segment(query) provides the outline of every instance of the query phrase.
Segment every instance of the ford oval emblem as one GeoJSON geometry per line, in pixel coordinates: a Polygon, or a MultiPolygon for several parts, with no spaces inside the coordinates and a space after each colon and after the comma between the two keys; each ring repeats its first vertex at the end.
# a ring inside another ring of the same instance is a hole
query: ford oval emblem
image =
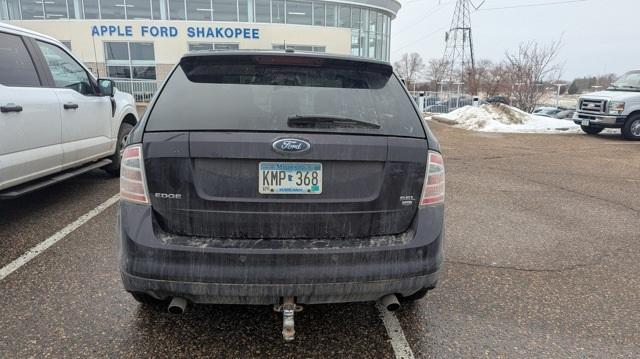
{"type": "Polygon", "coordinates": [[[298,139],[287,138],[281,139],[275,141],[272,146],[275,151],[286,153],[297,153],[306,151],[310,149],[311,145],[306,141],[298,139]]]}

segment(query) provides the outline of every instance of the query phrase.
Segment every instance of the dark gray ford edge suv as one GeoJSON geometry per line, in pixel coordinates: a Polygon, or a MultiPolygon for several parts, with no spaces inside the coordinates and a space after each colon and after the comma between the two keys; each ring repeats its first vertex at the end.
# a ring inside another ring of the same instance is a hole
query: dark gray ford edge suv
{"type": "Polygon", "coordinates": [[[125,289],[143,303],[171,302],[169,311],[181,313],[189,303],[273,304],[285,314],[285,340],[293,337],[293,311],[300,309],[299,304],[380,300],[390,309],[398,308],[398,299],[416,300],[435,286],[442,257],[444,202],[444,166],[437,142],[388,63],[358,58],[284,52],[214,52],[185,55],[167,78],[138,126],[131,133],[122,159],[120,222],[120,267],[125,289]]]}

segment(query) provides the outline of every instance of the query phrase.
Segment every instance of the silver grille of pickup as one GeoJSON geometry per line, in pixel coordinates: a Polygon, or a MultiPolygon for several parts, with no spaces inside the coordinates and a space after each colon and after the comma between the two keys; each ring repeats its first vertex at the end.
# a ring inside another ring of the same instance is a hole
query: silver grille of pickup
{"type": "Polygon", "coordinates": [[[579,110],[583,112],[596,113],[600,114],[605,113],[607,101],[605,100],[583,99],[581,99],[579,105],[579,110]]]}

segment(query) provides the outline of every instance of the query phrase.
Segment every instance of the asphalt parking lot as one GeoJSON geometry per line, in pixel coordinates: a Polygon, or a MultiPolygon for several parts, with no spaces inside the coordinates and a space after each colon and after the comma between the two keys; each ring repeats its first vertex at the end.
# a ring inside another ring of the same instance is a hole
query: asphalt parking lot
{"type": "MultiPolygon", "coordinates": [[[[640,143],[624,141],[617,135],[588,136],[579,134],[555,135],[492,134],[464,131],[433,123],[432,127],[442,143],[447,167],[446,258],[439,287],[422,300],[395,313],[408,347],[415,357],[640,357],[640,143]]],[[[281,317],[266,306],[194,306],[183,317],[141,308],[122,288],[117,270],[115,233],[117,204],[90,212],[118,193],[118,181],[96,170],[84,176],[16,200],[0,203],[0,272],[33,247],[56,235],[59,241],[0,280],[0,358],[39,357],[396,357],[397,333],[390,335],[374,303],[309,306],[296,316],[297,340],[285,344],[281,339],[281,317]],[[85,218],[71,233],[59,232],[79,218],[85,218]]]]}

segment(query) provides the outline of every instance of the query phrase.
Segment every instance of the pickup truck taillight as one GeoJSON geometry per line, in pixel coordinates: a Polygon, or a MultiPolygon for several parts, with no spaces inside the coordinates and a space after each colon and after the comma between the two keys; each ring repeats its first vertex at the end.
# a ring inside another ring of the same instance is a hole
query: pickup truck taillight
{"type": "Polygon", "coordinates": [[[146,182],[142,157],[142,149],[141,145],[133,145],[126,148],[123,152],[121,163],[120,182],[120,199],[127,201],[140,204],[149,204],[149,201],[146,186],[146,182]]]}
{"type": "Polygon", "coordinates": [[[420,207],[443,203],[444,203],[445,189],[445,172],[444,163],[442,155],[436,152],[429,151],[428,156],[428,160],[420,203],[420,207]]]}

